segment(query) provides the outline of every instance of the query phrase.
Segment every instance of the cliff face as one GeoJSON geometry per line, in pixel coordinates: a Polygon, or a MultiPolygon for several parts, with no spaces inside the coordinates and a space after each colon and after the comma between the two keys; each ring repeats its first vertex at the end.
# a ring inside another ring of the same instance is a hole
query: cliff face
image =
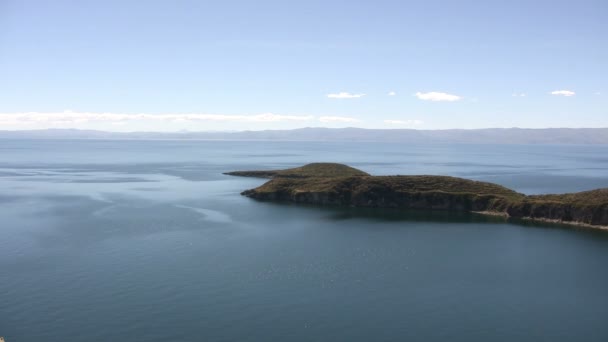
{"type": "Polygon", "coordinates": [[[608,203],[592,203],[585,205],[580,205],[569,203],[547,201],[527,200],[523,202],[511,204],[507,207],[505,212],[512,217],[528,218],[532,219],[553,221],[567,223],[579,223],[598,226],[608,226],[608,203]]]}
{"type": "Polygon", "coordinates": [[[482,211],[487,209],[491,206],[498,206],[504,201],[504,197],[517,197],[524,196],[513,192],[502,193],[497,190],[497,194],[487,193],[449,192],[429,189],[408,191],[400,188],[401,183],[412,179],[406,176],[396,178],[392,176],[389,182],[382,181],[384,177],[375,177],[335,179],[330,182],[324,180],[320,181],[310,179],[305,181],[296,181],[281,179],[275,179],[255,189],[248,190],[242,193],[243,195],[260,200],[279,201],[288,201],[298,203],[329,205],[341,205],[361,207],[379,207],[465,211],[482,211]]]}
{"type": "MultiPolygon", "coordinates": [[[[343,177],[335,176],[336,172],[329,172],[330,176],[323,176],[324,172],[314,172],[312,176],[304,176],[292,171],[304,168],[282,170],[275,174],[271,180],[257,188],[245,191],[243,195],[260,200],[273,201],[286,201],[306,204],[369,207],[439,210],[466,212],[484,212],[519,218],[526,218],[567,223],[576,223],[595,226],[608,226],[608,189],[604,189],[572,194],[533,196],[527,196],[495,184],[443,176],[370,176],[364,173],[343,177]]],[[[321,171],[324,164],[314,164],[316,171],[321,171]]],[[[331,164],[334,169],[336,164],[331,164]]]]}

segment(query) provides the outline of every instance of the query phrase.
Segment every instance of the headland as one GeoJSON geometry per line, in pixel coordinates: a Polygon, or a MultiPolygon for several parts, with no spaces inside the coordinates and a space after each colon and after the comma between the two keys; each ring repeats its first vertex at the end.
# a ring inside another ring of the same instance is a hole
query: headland
{"type": "Polygon", "coordinates": [[[608,229],[608,188],[565,194],[525,195],[497,184],[447,176],[419,175],[374,176],[346,165],[333,163],[312,163],[300,167],[281,170],[244,171],[227,172],[226,175],[266,178],[271,179],[259,187],[242,192],[242,195],[259,200],[289,202],[308,204],[341,206],[441,210],[460,212],[470,212],[516,218],[576,225],[597,228],[608,229]]]}

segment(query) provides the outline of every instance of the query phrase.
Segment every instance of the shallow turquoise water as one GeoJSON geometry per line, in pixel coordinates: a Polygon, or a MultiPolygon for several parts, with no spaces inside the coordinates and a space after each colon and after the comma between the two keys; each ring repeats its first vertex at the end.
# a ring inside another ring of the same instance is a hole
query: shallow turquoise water
{"type": "Polygon", "coordinates": [[[568,192],[608,186],[608,146],[565,146],[393,145],[389,144],[137,141],[13,141],[0,141],[0,335],[10,341],[272,341],[393,341],[398,340],[449,341],[608,341],[608,298],[607,294],[608,233],[599,231],[572,229],[561,226],[513,222],[479,216],[438,213],[307,207],[256,202],[238,195],[240,191],[261,184],[263,180],[223,176],[222,172],[241,169],[282,168],[315,161],[341,161],[374,174],[446,174],[500,183],[525,193],[568,192]]]}

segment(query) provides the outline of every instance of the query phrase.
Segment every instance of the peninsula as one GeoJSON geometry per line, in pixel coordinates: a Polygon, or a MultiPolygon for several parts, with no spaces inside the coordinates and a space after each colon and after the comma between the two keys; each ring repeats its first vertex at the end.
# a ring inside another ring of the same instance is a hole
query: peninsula
{"type": "Polygon", "coordinates": [[[333,163],[313,163],[296,168],[280,170],[227,172],[226,175],[266,178],[271,180],[256,188],[245,191],[241,194],[258,200],[291,202],[310,204],[361,207],[375,207],[472,212],[509,217],[561,223],[608,229],[608,188],[568,194],[525,195],[496,184],[446,176],[417,175],[413,176],[374,176],[346,165],[333,163]]]}

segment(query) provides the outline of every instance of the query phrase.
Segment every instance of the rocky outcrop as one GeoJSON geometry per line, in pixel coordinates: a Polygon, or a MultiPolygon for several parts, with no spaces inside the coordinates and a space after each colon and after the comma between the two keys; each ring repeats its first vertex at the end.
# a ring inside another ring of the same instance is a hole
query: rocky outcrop
{"type": "Polygon", "coordinates": [[[565,223],[575,223],[593,226],[608,226],[608,202],[598,203],[591,202],[585,205],[579,205],[566,202],[544,201],[528,199],[522,202],[510,204],[505,211],[510,217],[524,218],[528,219],[550,221],[565,223]]]}
{"type": "MultiPolygon", "coordinates": [[[[291,202],[307,204],[363,207],[401,208],[408,209],[441,210],[463,212],[479,212],[510,217],[603,227],[608,227],[608,188],[578,193],[557,195],[526,196],[496,184],[444,176],[370,176],[361,171],[345,166],[349,172],[347,176],[340,176],[338,164],[328,164],[329,172],[324,172],[324,164],[318,163],[304,166],[300,168],[275,171],[263,171],[271,180],[257,188],[244,191],[243,195],[259,200],[291,202]],[[313,167],[315,172],[310,172],[313,167]]],[[[245,176],[256,176],[261,174],[253,171],[231,174],[245,176]]]]}
{"type": "Polygon", "coordinates": [[[354,176],[369,176],[369,174],[362,171],[343,164],[333,163],[311,163],[300,167],[288,169],[278,170],[246,171],[236,171],[224,173],[224,174],[229,175],[246,177],[267,178],[328,178],[354,176]]]}

